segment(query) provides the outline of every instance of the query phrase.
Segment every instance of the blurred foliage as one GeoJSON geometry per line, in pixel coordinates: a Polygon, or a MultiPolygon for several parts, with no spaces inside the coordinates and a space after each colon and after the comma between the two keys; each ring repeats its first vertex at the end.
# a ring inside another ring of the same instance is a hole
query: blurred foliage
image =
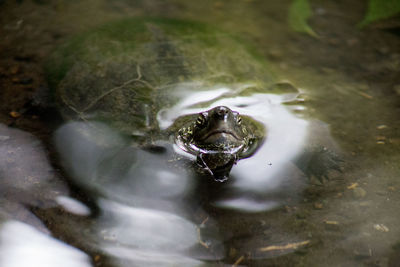
{"type": "Polygon", "coordinates": [[[312,15],[312,11],[309,3],[308,0],[293,0],[293,1],[290,6],[289,11],[288,20],[290,27],[294,30],[298,32],[301,32],[309,34],[313,36],[317,36],[316,34],[308,24],[307,21],[312,15]]]}
{"type": "Polygon", "coordinates": [[[369,0],[368,3],[368,7],[367,12],[363,20],[363,21],[358,25],[362,27],[368,25],[368,24],[377,20],[388,18],[400,13],[400,0],[369,0]]]}
{"type": "MultiPolygon", "coordinates": [[[[308,24],[307,21],[313,14],[312,10],[310,6],[309,0],[293,0],[289,7],[288,20],[289,26],[294,30],[298,32],[306,33],[312,36],[316,37],[317,35],[313,30],[308,24]]],[[[364,18],[358,26],[363,27],[375,21],[391,17],[400,13],[400,0],[368,0],[368,5],[367,12],[364,18]]]]}

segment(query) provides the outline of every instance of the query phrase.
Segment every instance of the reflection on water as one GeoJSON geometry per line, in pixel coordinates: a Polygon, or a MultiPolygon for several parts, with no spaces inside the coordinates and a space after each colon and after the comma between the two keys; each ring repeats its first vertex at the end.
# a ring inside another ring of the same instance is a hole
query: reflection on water
{"type": "Polygon", "coordinates": [[[286,106],[282,104],[295,100],[297,94],[255,94],[248,96],[234,96],[227,87],[222,89],[209,90],[193,94],[185,93],[176,106],[159,112],[158,119],[164,129],[170,126],[177,117],[192,113],[196,113],[222,104],[242,114],[251,116],[264,124],[267,129],[267,140],[252,157],[241,160],[233,167],[228,183],[216,185],[215,181],[195,171],[193,156],[184,152],[168,140],[155,140],[151,148],[139,147],[129,139],[100,122],[70,122],[61,127],[55,134],[55,143],[65,167],[76,184],[92,194],[97,199],[96,203],[101,211],[101,216],[96,219],[98,226],[92,231],[100,238],[99,245],[104,253],[123,266],[137,265],[142,266],[167,266],[172,263],[181,264],[185,266],[198,266],[202,260],[214,260],[223,259],[226,252],[222,245],[226,237],[221,236],[219,226],[208,212],[206,206],[218,209],[231,209],[243,212],[264,212],[280,206],[289,198],[293,201],[302,191],[306,178],[293,161],[302,151],[307,135],[308,122],[289,111],[297,105],[286,106]],[[217,99],[200,109],[195,106],[201,99],[217,99]],[[215,188],[222,187],[220,191],[210,190],[203,183],[215,188]],[[230,96],[221,97],[222,93],[231,93],[230,96]],[[209,222],[200,227],[203,219],[209,222]]]}
{"type": "Polygon", "coordinates": [[[88,256],[79,250],[40,232],[32,226],[16,221],[7,221],[0,226],[0,266],[24,267],[28,266],[37,267],[52,267],[57,266],[64,267],[88,267],[92,265],[88,256]]]}
{"type": "Polygon", "coordinates": [[[99,227],[98,231],[103,235],[104,240],[101,245],[105,252],[110,256],[122,262],[127,262],[121,266],[169,266],[172,264],[177,264],[181,266],[198,266],[201,262],[185,255],[188,249],[195,246],[198,242],[197,227],[191,222],[181,217],[168,212],[151,209],[133,207],[103,199],[98,202],[104,213],[98,220],[104,223],[107,227],[99,227]]]}
{"type": "Polygon", "coordinates": [[[81,212],[85,210],[82,203],[78,210],[77,205],[79,203],[66,197],[68,190],[66,186],[60,179],[49,163],[44,148],[38,139],[28,133],[0,124],[0,243],[0,266],[5,267],[11,266],[15,267],[30,266],[44,267],[57,266],[74,266],[81,267],[92,266],[88,256],[81,251],[51,237],[49,231],[41,220],[39,220],[31,210],[37,208],[49,208],[54,207],[61,203],[73,210],[81,212]],[[75,202],[75,208],[71,206],[71,201],[75,202]]]}
{"type": "Polygon", "coordinates": [[[44,148],[40,141],[31,134],[0,124],[0,224],[2,220],[18,220],[37,227],[41,231],[48,234],[49,232],[40,220],[31,212],[29,208],[47,208],[56,206],[56,198],[68,194],[68,189],[65,184],[59,178],[57,174],[48,161],[44,148]]]}
{"type": "Polygon", "coordinates": [[[48,207],[54,205],[54,201],[55,197],[61,194],[66,194],[68,191],[66,186],[58,179],[57,174],[47,159],[46,153],[40,141],[31,134],[0,124],[0,171],[1,175],[0,184],[0,198],[19,203],[48,207]]]}
{"type": "MultiPolygon", "coordinates": [[[[255,194],[260,193],[264,196],[269,196],[280,191],[290,195],[294,193],[290,188],[296,188],[300,193],[302,186],[301,175],[292,162],[303,150],[307,136],[308,122],[294,115],[290,110],[298,109],[298,105],[293,105],[289,108],[282,104],[296,100],[297,94],[283,94],[279,95],[269,94],[255,94],[246,97],[242,96],[219,98],[223,94],[231,92],[226,88],[197,92],[191,95],[186,95],[177,105],[170,109],[161,111],[158,117],[160,124],[165,128],[171,125],[174,119],[185,114],[198,113],[216,106],[227,106],[241,114],[248,115],[264,124],[267,130],[267,139],[252,158],[239,161],[232,170],[230,175],[233,182],[228,186],[238,194],[231,199],[219,200],[219,205],[249,211],[258,211],[270,209],[279,205],[279,199],[268,199],[264,204],[260,198],[254,200],[255,194]],[[210,105],[199,108],[192,108],[197,104],[196,100],[202,103],[203,99],[218,99],[210,105]],[[250,196],[244,196],[244,192],[251,191],[250,196]]],[[[185,154],[179,148],[175,147],[176,153],[185,154]]],[[[188,157],[192,157],[189,153],[185,153],[188,157]]]]}
{"type": "Polygon", "coordinates": [[[91,211],[90,210],[87,206],[80,202],[75,199],[65,196],[57,196],[56,201],[64,210],[69,212],[70,213],[81,216],[86,216],[90,215],[91,211]]]}

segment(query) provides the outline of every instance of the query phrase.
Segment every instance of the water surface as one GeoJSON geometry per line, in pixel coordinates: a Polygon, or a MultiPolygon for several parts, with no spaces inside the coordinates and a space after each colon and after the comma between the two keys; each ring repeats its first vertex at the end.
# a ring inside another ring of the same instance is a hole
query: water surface
{"type": "Polygon", "coordinates": [[[23,266],[36,260],[36,266],[53,266],[54,261],[70,266],[233,266],[395,266],[399,258],[399,144],[398,93],[400,56],[398,35],[379,27],[360,30],[354,26],[362,18],[365,2],[333,3],[311,2],[315,15],[310,22],[320,38],[314,38],[291,32],[286,23],[289,0],[276,3],[257,1],[203,1],[198,3],[183,1],[43,1],[1,2],[1,54],[0,77],[5,89],[2,94],[2,122],[13,127],[0,127],[1,178],[1,195],[0,266],[23,266]],[[287,81],[299,88],[300,94],[253,94],[248,96],[218,97],[234,88],[219,86],[183,96],[177,104],[158,113],[158,125],[164,130],[180,115],[202,111],[222,104],[263,122],[267,129],[267,140],[252,158],[240,160],[233,168],[228,182],[220,184],[194,172],[191,159],[170,142],[155,139],[158,150],[148,150],[132,145],[131,141],[107,125],[99,123],[72,122],[56,127],[37,111],[24,112],[26,99],[46,83],[41,70],[43,61],[53,49],[74,34],[84,32],[94,26],[129,16],[158,16],[194,20],[217,25],[222,29],[239,34],[257,48],[281,81],[287,81]],[[314,144],[326,146],[342,156],[342,172],[331,170],[326,180],[307,174],[295,160],[314,144]],[[35,250],[44,247],[40,251],[54,248],[57,260],[35,250]],[[15,127],[31,132],[44,143],[43,148],[35,137],[18,132],[15,127]],[[15,109],[23,115],[17,118],[8,114],[15,109]],[[194,104],[203,102],[201,109],[194,104]]]}

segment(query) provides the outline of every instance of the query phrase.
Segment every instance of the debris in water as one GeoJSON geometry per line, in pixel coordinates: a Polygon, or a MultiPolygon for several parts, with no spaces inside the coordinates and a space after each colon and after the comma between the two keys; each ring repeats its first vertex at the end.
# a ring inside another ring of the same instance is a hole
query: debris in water
{"type": "Polygon", "coordinates": [[[339,222],[335,221],[325,221],[324,220],[325,224],[330,225],[339,225],[339,222]]]}
{"type": "Polygon", "coordinates": [[[233,267],[235,267],[239,265],[244,259],[245,258],[243,254],[242,256],[238,258],[232,266],[233,267]]]}
{"type": "Polygon", "coordinates": [[[207,249],[209,249],[209,245],[205,242],[202,240],[201,236],[201,232],[200,228],[197,228],[197,236],[199,244],[206,248],[207,249]]]}
{"type": "Polygon", "coordinates": [[[348,189],[356,189],[354,188],[358,187],[358,183],[353,183],[346,188],[348,189]]]}
{"type": "Polygon", "coordinates": [[[373,99],[373,96],[370,95],[363,92],[358,92],[360,95],[368,99],[373,99]]]}
{"type": "Polygon", "coordinates": [[[12,111],[9,113],[12,118],[17,118],[21,116],[22,115],[18,112],[16,111],[12,111]]]}
{"type": "Polygon", "coordinates": [[[294,243],[290,243],[286,245],[273,245],[261,248],[259,248],[259,251],[265,252],[270,251],[278,250],[282,250],[297,249],[298,247],[306,245],[310,243],[310,240],[305,240],[307,241],[296,242],[294,243]]]}
{"type": "Polygon", "coordinates": [[[383,232],[389,232],[389,228],[383,224],[375,224],[374,227],[376,230],[383,232]]]}
{"type": "Polygon", "coordinates": [[[101,256],[99,255],[95,255],[94,257],[94,261],[96,262],[100,262],[99,261],[101,258],[101,256]]]}
{"type": "Polygon", "coordinates": [[[379,130],[385,129],[389,126],[383,124],[382,125],[378,125],[377,128],[379,130]]]}
{"type": "Polygon", "coordinates": [[[200,227],[204,227],[206,223],[209,219],[208,215],[202,222],[201,221],[200,227]]]}
{"type": "Polygon", "coordinates": [[[376,136],[376,138],[377,142],[375,143],[380,144],[385,144],[386,137],[384,136],[376,136]]]}
{"type": "Polygon", "coordinates": [[[386,139],[386,137],[384,136],[376,136],[376,140],[379,141],[385,141],[386,139]]]}

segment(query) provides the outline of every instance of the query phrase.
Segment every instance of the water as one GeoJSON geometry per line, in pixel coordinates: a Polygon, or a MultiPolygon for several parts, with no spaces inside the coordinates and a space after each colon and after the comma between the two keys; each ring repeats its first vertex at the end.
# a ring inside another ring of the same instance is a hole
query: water
{"type": "Polygon", "coordinates": [[[273,94],[229,95],[235,88],[217,85],[207,90],[182,94],[176,105],[158,111],[157,122],[161,129],[167,129],[179,115],[199,112],[224,104],[263,123],[267,129],[267,139],[252,158],[240,160],[232,169],[229,180],[221,185],[194,170],[191,157],[167,140],[156,140],[154,149],[141,148],[114,129],[103,123],[71,122],[49,130],[44,116],[35,121],[28,112],[14,121],[2,115],[2,121],[15,127],[0,127],[1,174],[3,178],[1,190],[0,266],[98,266],[314,266],[395,266],[399,258],[398,241],[399,165],[398,96],[393,88],[398,87],[399,38],[380,29],[368,29],[361,32],[353,27],[362,14],[363,1],[350,4],[314,3],[317,12],[311,23],[320,37],[315,39],[293,33],[287,28],[285,18],[289,2],[271,3],[256,1],[209,1],[198,3],[182,1],[95,1],[24,3],[4,2],[0,8],[5,11],[1,19],[5,59],[0,70],[6,89],[3,96],[10,111],[25,103],[10,92],[16,89],[22,95],[30,95],[28,86],[10,80],[30,73],[33,77],[32,88],[45,83],[40,72],[42,62],[53,48],[73,34],[112,20],[128,16],[164,16],[207,22],[238,33],[256,45],[280,80],[289,82],[299,89],[301,94],[273,94]],[[323,145],[338,154],[343,161],[340,171],[333,169],[325,173],[329,179],[319,177],[316,172],[307,173],[299,158],[315,145],[323,145]],[[44,147],[35,137],[14,128],[32,132],[44,142],[44,147]],[[21,67],[14,75],[10,68],[14,63],[21,67]]]}

